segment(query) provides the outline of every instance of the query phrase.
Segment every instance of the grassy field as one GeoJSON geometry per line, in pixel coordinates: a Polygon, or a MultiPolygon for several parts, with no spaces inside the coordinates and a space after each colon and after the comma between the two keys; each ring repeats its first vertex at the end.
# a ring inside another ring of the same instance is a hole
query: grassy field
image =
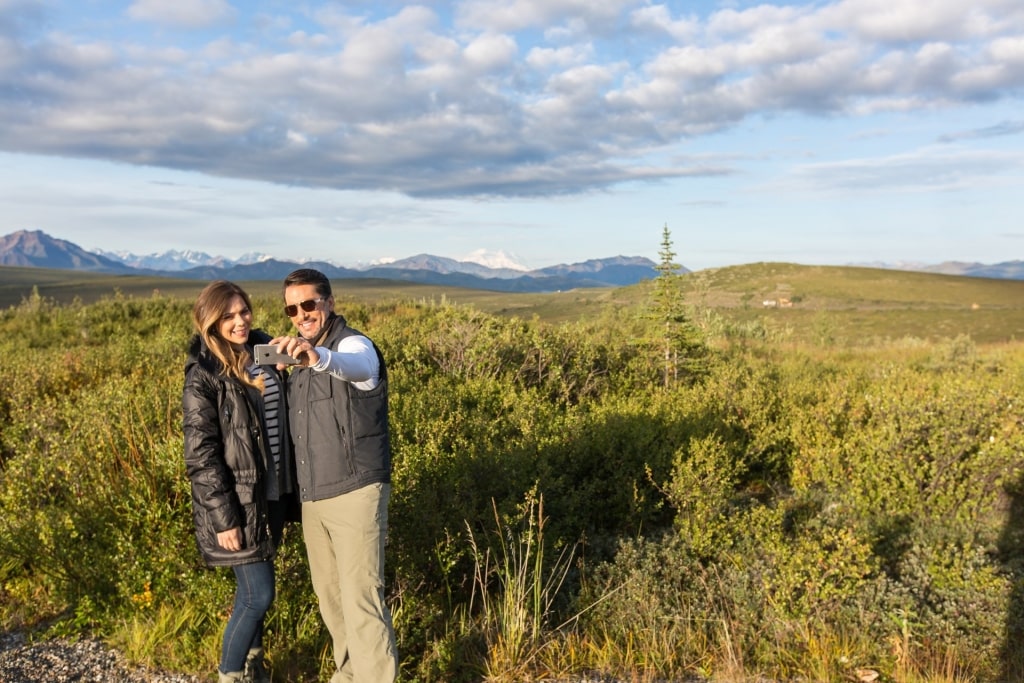
{"type": "MultiPolygon", "coordinates": [[[[1024,374],[1024,282],[868,269],[759,263],[687,274],[677,281],[686,312],[705,335],[657,318],[655,283],[540,294],[512,294],[366,280],[335,281],[340,310],[367,324],[389,358],[395,471],[388,567],[404,674],[409,683],[562,680],[580,672],[622,680],[815,681],[877,680],[897,683],[1024,681],[1024,573],[1021,397],[1024,374]],[[679,364],[665,362],[663,340],[680,350],[679,364]]],[[[0,631],[48,625],[52,635],[98,634],[133,661],[184,673],[213,671],[234,586],[229,572],[200,572],[193,542],[188,485],[182,473],[181,368],[190,331],[187,308],[205,282],[0,267],[0,345],[14,361],[0,368],[0,631]]],[[[266,633],[277,680],[315,682],[329,676],[329,639],[316,610],[301,536],[289,531],[278,558],[279,591],[266,633]]],[[[258,322],[286,330],[278,282],[241,282],[254,295],[258,322]]]]}
{"type": "Polygon", "coordinates": [[[934,340],[967,335],[979,343],[999,343],[1024,338],[1024,281],[978,278],[872,268],[807,266],[779,263],[761,263],[696,272],[686,276],[687,298],[692,303],[715,310],[728,319],[738,322],[760,321],[792,331],[793,338],[804,341],[821,341],[824,336],[839,344],[874,343],[911,338],[934,340]],[[765,301],[783,302],[790,302],[790,306],[765,307],[765,301]]]}
{"type": "MultiPolygon", "coordinates": [[[[737,324],[760,325],[794,341],[843,344],[876,343],[887,340],[922,339],[934,340],[967,335],[979,344],[1000,343],[1024,338],[1024,281],[977,278],[860,267],[810,266],[782,263],[757,263],[688,273],[682,279],[686,302],[737,324]]],[[[335,281],[336,297],[342,310],[346,301],[365,303],[391,300],[469,305],[489,313],[555,323],[598,317],[610,307],[636,309],[649,298],[650,282],[626,287],[583,289],[550,293],[509,293],[380,280],[354,280],[335,281]]],[[[40,295],[65,304],[77,298],[86,303],[117,293],[133,297],[164,296],[194,298],[206,282],[149,276],[115,276],[73,271],[10,267],[0,267],[0,308],[16,306],[38,289],[40,295]]],[[[277,281],[240,282],[251,294],[277,294],[280,285],[277,281]]]]}

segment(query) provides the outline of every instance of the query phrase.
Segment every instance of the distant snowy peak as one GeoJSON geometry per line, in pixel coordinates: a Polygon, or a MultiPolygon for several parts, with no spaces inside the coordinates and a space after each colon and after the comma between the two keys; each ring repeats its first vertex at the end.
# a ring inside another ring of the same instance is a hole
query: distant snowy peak
{"type": "Polygon", "coordinates": [[[233,263],[237,265],[246,265],[260,263],[273,259],[273,256],[257,252],[250,252],[242,255],[237,259],[235,259],[233,263]]]}
{"type": "Polygon", "coordinates": [[[263,262],[272,257],[263,254],[253,253],[246,254],[234,260],[221,256],[212,256],[204,252],[192,250],[170,250],[160,253],[145,255],[138,255],[123,251],[108,252],[95,248],[92,252],[122,263],[133,268],[173,272],[179,272],[193,268],[210,266],[227,268],[236,265],[245,265],[263,262]]]}
{"type": "Polygon", "coordinates": [[[503,270],[510,270],[522,272],[527,272],[531,270],[522,264],[515,255],[502,251],[495,251],[484,249],[478,249],[463,258],[463,262],[475,263],[492,269],[503,270]]]}
{"type": "Polygon", "coordinates": [[[492,277],[502,277],[489,271],[496,271],[500,273],[520,275],[530,272],[529,268],[523,265],[515,256],[503,251],[495,251],[479,249],[460,259],[454,259],[426,254],[400,259],[388,256],[375,259],[369,262],[355,264],[355,269],[364,270],[376,267],[398,267],[425,270],[432,270],[443,273],[454,273],[487,274],[492,277]]]}
{"type": "MultiPolygon", "coordinates": [[[[260,264],[275,260],[278,261],[286,260],[291,261],[291,259],[285,259],[275,256],[257,252],[250,252],[243,255],[233,261],[233,265],[253,265],[260,264]]],[[[299,265],[302,265],[310,263],[327,264],[337,267],[342,266],[336,260],[319,257],[306,257],[293,261],[299,265]]]]}
{"type": "Polygon", "coordinates": [[[519,277],[528,271],[520,266],[514,267],[492,267],[477,262],[454,259],[427,254],[420,254],[407,258],[392,261],[385,267],[413,270],[423,270],[443,274],[461,273],[486,278],[498,278],[502,279],[519,277]]]}
{"type": "Polygon", "coordinates": [[[93,248],[93,252],[120,262],[133,268],[176,272],[199,266],[220,266],[229,265],[227,259],[220,257],[214,257],[202,252],[191,250],[173,250],[145,255],[139,255],[124,251],[105,251],[93,248]]]}

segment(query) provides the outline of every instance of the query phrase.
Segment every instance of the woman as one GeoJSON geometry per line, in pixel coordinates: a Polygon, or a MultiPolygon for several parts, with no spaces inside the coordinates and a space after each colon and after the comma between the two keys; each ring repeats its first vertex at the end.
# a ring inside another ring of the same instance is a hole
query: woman
{"type": "Polygon", "coordinates": [[[274,555],[282,533],[293,482],[288,446],[283,376],[273,367],[253,365],[252,345],[269,341],[269,335],[251,328],[253,316],[249,295],[232,282],[212,281],[199,295],[191,312],[195,329],[185,368],[183,418],[186,468],[191,484],[195,532],[200,552],[208,567],[231,566],[237,579],[233,611],[225,629],[219,667],[219,683],[271,680],[263,663],[262,635],[264,618],[275,596],[274,555]]]}

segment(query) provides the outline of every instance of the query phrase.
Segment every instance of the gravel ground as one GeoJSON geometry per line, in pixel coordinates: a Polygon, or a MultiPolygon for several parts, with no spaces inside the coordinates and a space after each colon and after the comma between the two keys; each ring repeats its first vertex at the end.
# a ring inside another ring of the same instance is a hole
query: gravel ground
{"type": "MultiPolygon", "coordinates": [[[[120,654],[94,638],[77,641],[57,640],[29,644],[23,633],[0,633],[0,683],[205,683],[203,679],[195,676],[154,671],[129,665],[120,654]]],[[[575,679],[550,680],[544,683],[626,683],[609,677],[597,676],[585,676],[575,679]]]]}
{"type": "Polygon", "coordinates": [[[29,644],[22,633],[0,633],[0,683],[202,683],[199,677],[151,671],[129,665],[120,654],[110,649],[97,640],[66,641],[60,640],[29,644]]]}

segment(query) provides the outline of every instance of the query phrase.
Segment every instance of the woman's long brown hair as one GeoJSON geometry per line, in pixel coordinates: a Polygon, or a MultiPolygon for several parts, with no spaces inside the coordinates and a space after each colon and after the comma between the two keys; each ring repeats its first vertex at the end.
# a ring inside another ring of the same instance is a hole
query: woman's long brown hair
{"type": "Polygon", "coordinates": [[[229,309],[233,299],[237,296],[241,297],[249,310],[253,310],[251,299],[243,289],[230,281],[217,280],[208,284],[200,293],[193,307],[192,314],[193,325],[205,344],[222,365],[221,373],[262,390],[263,386],[262,378],[253,379],[246,368],[252,363],[251,354],[245,346],[239,347],[220,336],[217,330],[217,325],[229,309]]]}

